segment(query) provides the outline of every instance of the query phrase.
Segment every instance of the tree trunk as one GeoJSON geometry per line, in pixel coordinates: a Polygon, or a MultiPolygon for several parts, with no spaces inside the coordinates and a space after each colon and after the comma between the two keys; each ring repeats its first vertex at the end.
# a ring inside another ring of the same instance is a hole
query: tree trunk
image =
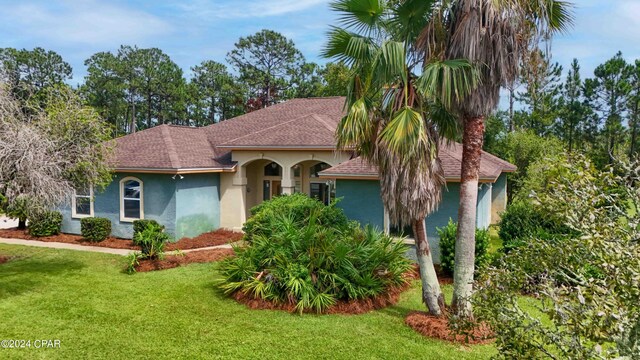
{"type": "Polygon", "coordinates": [[[431,253],[426,233],[425,220],[416,220],[412,225],[414,233],[417,259],[420,270],[420,275],[422,286],[422,300],[426,305],[431,315],[438,316],[442,316],[444,309],[444,298],[440,288],[431,253]]]}
{"type": "Polygon", "coordinates": [[[455,313],[460,316],[467,318],[473,318],[471,302],[471,297],[473,290],[475,251],[475,237],[479,171],[484,131],[484,116],[479,116],[465,119],[464,127],[460,193],[458,216],[458,227],[455,248],[454,287],[452,306],[455,313]]]}
{"type": "Polygon", "coordinates": [[[515,130],[514,117],[514,112],[515,92],[513,88],[511,88],[513,87],[509,88],[509,132],[514,132],[515,130]]]}
{"type": "Polygon", "coordinates": [[[18,221],[18,225],[17,229],[21,230],[25,230],[26,228],[26,218],[19,218],[18,221]]]}

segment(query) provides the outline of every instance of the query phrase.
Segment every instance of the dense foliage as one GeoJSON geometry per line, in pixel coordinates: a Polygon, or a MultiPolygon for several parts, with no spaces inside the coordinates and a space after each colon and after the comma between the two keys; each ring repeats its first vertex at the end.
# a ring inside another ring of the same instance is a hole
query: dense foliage
{"type": "Polygon", "coordinates": [[[505,212],[502,213],[500,222],[499,235],[503,243],[503,249],[507,252],[516,247],[527,244],[531,238],[542,239],[548,239],[562,237],[570,231],[538,206],[529,201],[522,200],[509,204],[505,212]]]}
{"type": "Polygon", "coordinates": [[[43,211],[33,215],[29,217],[29,225],[28,229],[30,235],[37,237],[42,237],[56,235],[60,233],[62,224],[63,218],[61,213],[56,211],[43,211]]]}
{"type": "Polygon", "coordinates": [[[134,232],[133,243],[141,247],[141,257],[147,259],[155,259],[163,257],[165,243],[171,238],[168,234],[164,232],[164,226],[161,225],[154,221],[149,221],[144,223],[140,223],[139,228],[134,232]]]}
{"type": "Polygon", "coordinates": [[[81,219],[81,235],[86,239],[93,242],[100,242],[104,240],[111,234],[112,226],[111,222],[108,218],[93,217],[89,217],[81,219]]]}
{"type": "MultiPolygon", "coordinates": [[[[457,229],[457,224],[451,218],[446,226],[437,229],[439,237],[440,257],[440,264],[443,270],[448,274],[453,275],[455,258],[455,245],[457,229]]],[[[483,268],[489,259],[487,251],[490,243],[490,235],[488,230],[484,229],[477,229],[475,235],[475,267],[476,271],[483,268]]]]}
{"type": "Polygon", "coordinates": [[[337,207],[335,202],[326,207],[323,203],[304,194],[298,193],[290,195],[284,195],[262,203],[252,208],[251,213],[252,217],[243,225],[243,230],[245,234],[245,240],[251,242],[257,236],[262,236],[269,238],[274,230],[272,227],[272,222],[275,217],[282,214],[288,214],[292,221],[298,225],[302,225],[309,219],[311,214],[314,213],[316,217],[316,222],[321,226],[330,226],[339,229],[345,229],[348,225],[348,220],[341,209],[337,207]]]}
{"type": "Polygon", "coordinates": [[[531,239],[526,247],[519,247],[504,256],[499,266],[489,269],[478,283],[479,289],[475,298],[478,317],[492,325],[498,336],[497,346],[503,358],[536,358],[543,357],[568,359],[611,358],[622,356],[640,358],[640,309],[638,302],[640,295],[640,216],[637,210],[640,205],[640,165],[619,164],[615,172],[611,169],[601,172],[586,172],[592,165],[582,157],[573,158],[574,165],[568,169],[568,173],[553,181],[548,191],[537,195],[535,199],[543,211],[558,217],[575,234],[561,239],[531,239]],[[524,311],[516,297],[524,290],[533,294],[539,299],[533,303],[537,311],[524,311]],[[603,192],[603,188],[617,190],[603,192]]]}
{"type": "Polygon", "coordinates": [[[133,230],[134,238],[136,234],[141,232],[148,228],[152,228],[154,229],[159,228],[164,229],[164,227],[155,220],[149,219],[142,219],[138,220],[134,220],[133,223],[133,230]]]}
{"type": "MultiPolygon", "coordinates": [[[[269,213],[262,222],[271,229],[267,236],[260,228],[252,228],[248,234],[252,241],[247,247],[235,249],[237,256],[223,261],[219,268],[225,279],[220,285],[226,293],[231,294],[240,291],[251,297],[278,303],[293,304],[298,312],[310,311],[323,312],[340,300],[354,300],[371,298],[385,293],[392,287],[402,286],[406,281],[404,275],[411,267],[411,263],[404,255],[407,249],[405,245],[369,227],[363,229],[354,223],[337,226],[330,223],[320,223],[322,208],[315,208],[307,212],[307,204],[294,197],[282,197],[271,201],[280,203],[281,213],[272,213],[270,203],[261,210],[269,213]],[[282,202],[292,202],[291,206],[282,207],[282,202]],[[300,214],[306,214],[304,219],[299,219],[300,214]]],[[[340,210],[329,206],[327,211],[334,213],[340,210]]],[[[255,216],[261,216],[260,210],[255,216]]]]}

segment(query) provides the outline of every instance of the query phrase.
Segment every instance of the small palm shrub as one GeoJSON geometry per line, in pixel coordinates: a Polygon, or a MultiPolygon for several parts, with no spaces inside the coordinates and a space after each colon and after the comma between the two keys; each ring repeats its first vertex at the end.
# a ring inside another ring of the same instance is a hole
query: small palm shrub
{"type": "Polygon", "coordinates": [[[160,225],[156,220],[152,220],[142,219],[141,220],[137,220],[133,221],[133,230],[134,236],[135,238],[135,234],[143,231],[147,228],[150,227],[154,228],[154,229],[159,227],[163,229],[164,229],[164,226],[160,225]]]}
{"type": "Polygon", "coordinates": [[[81,219],[81,235],[86,239],[93,242],[100,242],[104,240],[111,234],[112,226],[111,222],[108,218],[92,217],[81,219]]]}
{"type": "Polygon", "coordinates": [[[269,227],[269,237],[263,234],[261,229],[251,234],[252,242],[244,248],[235,247],[237,257],[229,258],[221,262],[220,269],[224,279],[220,286],[227,294],[241,292],[251,297],[281,304],[293,304],[298,312],[310,311],[323,312],[340,300],[346,301],[371,298],[384,293],[391,288],[404,285],[407,281],[403,275],[411,268],[411,262],[405,258],[406,246],[388,236],[369,227],[363,229],[355,224],[342,224],[336,226],[318,221],[321,211],[314,210],[305,221],[299,221],[299,213],[294,208],[285,213],[271,215],[263,220],[265,225],[269,227]]]}
{"type": "Polygon", "coordinates": [[[287,214],[295,223],[300,224],[307,220],[312,212],[315,213],[317,223],[322,226],[329,226],[337,228],[346,228],[349,222],[341,209],[337,207],[335,202],[328,206],[317,200],[309,197],[305,194],[297,193],[296,194],[279,196],[269,201],[264,202],[252,208],[251,211],[252,217],[244,224],[243,229],[246,241],[252,241],[255,236],[262,235],[269,237],[272,230],[270,226],[271,219],[280,214],[287,214]]]}
{"type": "Polygon", "coordinates": [[[37,237],[42,237],[56,235],[60,233],[62,224],[63,218],[61,213],[56,211],[47,211],[32,215],[29,219],[29,225],[28,229],[30,235],[37,237]]]}
{"type": "Polygon", "coordinates": [[[170,240],[170,236],[164,232],[164,227],[156,222],[148,222],[146,226],[140,231],[135,233],[133,239],[133,243],[141,247],[141,254],[140,258],[147,259],[155,259],[163,257],[165,243],[170,240]]]}
{"type": "MultiPolygon", "coordinates": [[[[453,276],[455,260],[455,247],[457,228],[457,224],[450,218],[448,224],[444,227],[436,229],[439,235],[440,258],[442,270],[453,276]]],[[[489,260],[489,255],[487,252],[490,241],[490,235],[488,230],[482,229],[476,229],[475,236],[476,241],[475,246],[475,269],[477,270],[486,265],[489,260]]]]}

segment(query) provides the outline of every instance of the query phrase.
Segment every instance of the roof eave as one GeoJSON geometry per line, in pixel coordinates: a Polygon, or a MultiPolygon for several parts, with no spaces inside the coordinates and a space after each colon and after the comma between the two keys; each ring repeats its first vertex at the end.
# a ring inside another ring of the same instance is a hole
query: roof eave
{"type": "Polygon", "coordinates": [[[237,165],[233,165],[232,167],[225,167],[203,168],[182,168],[178,169],[164,168],[153,168],[137,167],[133,168],[123,167],[119,167],[115,168],[114,172],[124,173],[122,172],[141,173],[170,174],[172,175],[177,174],[187,174],[210,173],[235,172],[237,165]]]}

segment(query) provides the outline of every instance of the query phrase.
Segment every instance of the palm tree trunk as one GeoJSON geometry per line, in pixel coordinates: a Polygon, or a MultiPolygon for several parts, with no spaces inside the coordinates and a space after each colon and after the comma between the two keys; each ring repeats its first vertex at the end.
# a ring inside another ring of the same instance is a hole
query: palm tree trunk
{"type": "Polygon", "coordinates": [[[426,305],[431,315],[440,316],[443,314],[444,306],[444,298],[440,288],[431,253],[426,233],[426,228],[424,219],[414,221],[413,226],[418,264],[420,268],[420,275],[422,286],[422,300],[426,305]]]}
{"type": "Polygon", "coordinates": [[[460,195],[458,215],[458,227],[455,248],[454,287],[452,306],[457,315],[467,318],[472,318],[471,296],[473,289],[475,253],[475,238],[479,172],[480,162],[483,143],[484,127],[484,115],[465,119],[463,139],[463,150],[461,174],[460,195]]]}

